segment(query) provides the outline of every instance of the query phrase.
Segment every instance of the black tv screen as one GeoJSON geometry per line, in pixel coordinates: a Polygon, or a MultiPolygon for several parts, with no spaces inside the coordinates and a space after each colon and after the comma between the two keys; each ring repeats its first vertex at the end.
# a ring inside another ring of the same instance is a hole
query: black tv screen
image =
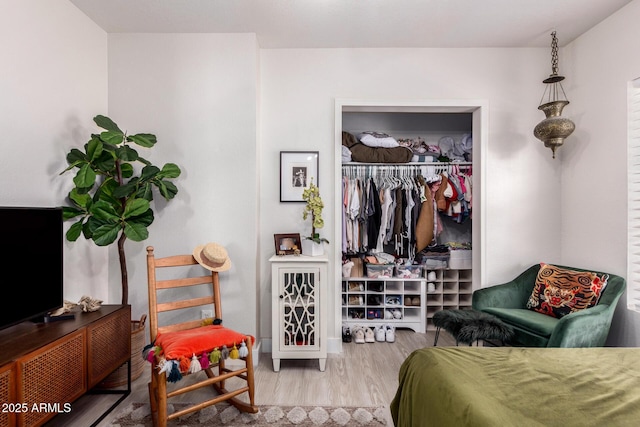
{"type": "Polygon", "coordinates": [[[63,221],[61,208],[27,207],[0,207],[0,236],[4,249],[0,259],[2,275],[2,290],[4,306],[0,311],[0,329],[28,320],[35,320],[63,306],[63,221]]]}

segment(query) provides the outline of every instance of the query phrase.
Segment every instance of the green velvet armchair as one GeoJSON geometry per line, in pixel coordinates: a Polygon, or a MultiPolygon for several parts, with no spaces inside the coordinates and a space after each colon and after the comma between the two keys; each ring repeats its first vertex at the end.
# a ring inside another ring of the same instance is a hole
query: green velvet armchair
{"type": "MultiPolygon", "coordinates": [[[[473,293],[472,305],[474,309],[494,315],[513,328],[516,334],[510,343],[515,346],[532,347],[602,347],[606,342],[615,308],[626,286],[625,278],[611,274],[596,306],[572,313],[558,319],[526,308],[527,301],[532,292],[540,266],[536,263],[510,282],[477,290],[473,293]]],[[[579,271],[594,271],[570,267],[558,266],[579,271]]]]}

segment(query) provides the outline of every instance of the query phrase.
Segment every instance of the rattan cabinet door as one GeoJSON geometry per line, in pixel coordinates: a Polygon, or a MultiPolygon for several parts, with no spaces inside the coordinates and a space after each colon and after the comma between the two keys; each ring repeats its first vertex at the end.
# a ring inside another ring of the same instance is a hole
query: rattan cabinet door
{"type": "Polygon", "coordinates": [[[89,390],[92,388],[131,357],[131,327],[130,310],[128,307],[90,324],[87,328],[88,357],[88,376],[87,381],[89,390]]]}
{"type": "MultiPolygon", "coordinates": [[[[10,405],[15,402],[14,390],[15,390],[15,363],[10,363],[0,368],[0,403],[4,405],[10,405]]],[[[0,427],[7,427],[15,425],[15,413],[17,412],[16,407],[9,406],[5,407],[3,406],[2,411],[0,411],[0,427]]]]}
{"type": "Polygon", "coordinates": [[[52,343],[22,357],[17,362],[17,391],[16,400],[30,409],[26,412],[17,414],[18,426],[34,426],[39,425],[61,412],[68,410],[68,405],[87,391],[85,377],[86,367],[85,334],[83,329],[58,339],[52,343]]]}

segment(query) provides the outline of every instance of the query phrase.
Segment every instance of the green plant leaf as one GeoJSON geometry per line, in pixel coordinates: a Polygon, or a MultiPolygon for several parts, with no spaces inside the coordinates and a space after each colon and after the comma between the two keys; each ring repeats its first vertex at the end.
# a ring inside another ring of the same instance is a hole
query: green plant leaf
{"type": "Polygon", "coordinates": [[[84,161],[78,161],[71,164],[58,175],[61,175],[72,169],[77,168],[75,167],[80,167],[80,164],[84,163],[84,161]]]}
{"type": "Polygon", "coordinates": [[[136,191],[138,179],[132,179],[131,181],[114,189],[113,194],[114,198],[125,198],[131,195],[136,191]]]}
{"type": "Polygon", "coordinates": [[[120,217],[114,207],[110,204],[103,200],[99,200],[91,207],[90,214],[94,217],[104,222],[115,223],[119,223],[120,217]]]}
{"type": "Polygon", "coordinates": [[[67,153],[66,159],[69,165],[77,164],[79,162],[88,162],[87,157],[85,153],[80,150],[76,148],[72,148],[68,154],[67,153]]]}
{"type": "Polygon", "coordinates": [[[121,167],[120,165],[122,177],[126,179],[130,178],[134,173],[134,169],[132,165],[128,163],[121,163],[121,167]]]}
{"type": "Polygon", "coordinates": [[[75,242],[79,237],[82,231],[83,224],[83,220],[81,219],[82,220],[78,221],[72,225],[69,229],[66,234],[66,237],[68,241],[75,242]]]}
{"type": "MultiPolygon", "coordinates": [[[[103,146],[104,150],[112,153],[116,151],[118,147],[118,145],[115,145],[111,143],[106,142],[101,140],[103,142],[103,146]]],[[[99,137],[98,138],[99,140],[99,137]]]]}
{"type": "Polygon", "coordinates": [[[135,194],[135,197],[147,200],[150,202],[153,200],[153,195],[151,182],[146,182],[141,185],[138,188],[135,194]]]}
{"type": "MultiPolygon", "coordinates": [[[[113,153],[107,150],[103,150],[99,158],[92,162],[92,166],[95,171],[99,171],[103,174],[108,176],[112,176],[115,171],[115,158],[113,153]]],[[[103,148],[106,147],[103,143],[103,148]]]]}
{"type": "Polygon", "coordinates": [[[105,224],[105,222],[92,216],[88,216],[86,221],[83,226],[82,230],[84,237],[88,240],[92,240],[93,233],[96,229],[105,224]]]}
{"type": "Polygon", "coordinates": [[[62,206],[63,218],[64,221],[77,217],[78,215],[82,215],[86,212],[76,207],[70,206],[62,206]]]}
{"type": "Polygon", "coordinates": [[[114,242],[117,238],[122,227],[118,224],[104,224],[97,228],[93,233],[91,239],[99,246],[106,246],[114,242]]]}
{"type": "Polygon", "coordinates": [[[118,145],[124,142],[124,136],[125,135],[120,132],[107,131],[100,133],[100,139],[105,142],[109,144],[118,145]]]}
{"type": "Polygon", "coordinates": [[[155,135],[151,134],[143,133],[138,134],[127,136],[127,140],[135,143],[140,146],[148,148],[152,147],[156,144],[157,140],[155,135]]]}
{"type": "Polygon", "coordinates": [[[160,178],[173,179],[179,177],[181,173],[180,169],[176,164],[172,163],[168,163],[163,166],[163,167],[160,173],[159,179],[160,178]]]}
{"type": "Polygon", "coordinates": [[[129,218],[125,221],[124,230],[125,235],[132,240],[137,241],[145,240],[148,236],[148,231],[147,227],[153,223],[154,219],[153,210],[149,209],[141,215],[129,218]]]}
{"type": "Polygon", "coordinates": [[[117,156],[118,159],[124,162],[132,162],[137,160],[139,156],[138,155],[137,151],[130,147],[126,145],[125,145],[121,147],[120,147],[116,150],[117,156]]]}
{"type": "Polygon", "coordinates": [[[143,225],[139,223],[132,223],[126,222],[124,228],[124,235],[135,242],[141,242],[146,239],[149,235],[149,230],[143,225]]]}
{"type": "MultiPolygon", "coordinates": [[[[103,200],[113,205],[112,200],[119,200],[113,196],[114,191],[118,188],[118,184],[116,180],[112,178],[106,178],[102,183],[94,195],[94,201],[103,200]]],[[[120,202],[118,201],[118,205],[120,202]]]]}
{"type": "Polygon", "coordinates": [[[73,201],[75,205],[82,209],[76,209],[82,213],[87,211],[92,202],[91,196],[87,193],[80,193],[76,187],[69,192],[69,199],[73,201]]]}
{"type": "Polygon", "coordinates": [[[132,222],[139,223],[147,227],[153,223],[154,219],[154,214],[152,209],[147,210],[147,211],[140,215],[133,217],[127,219],[127,222],[132,222]]]}
{"type": "Polygon", "coordinates": [[[96,178],[96,174],[88,163],[85,163],[79,170],[73,180],[74,184],[78,187],[83,188],[90,188],[94,185],[96,178]]]}
{"type": "Polygon", "coordinates": [[[103,142],[98,139],[91,139],[87,144],[87,156],[89,161],[92,162],[96,159],[98,159],[102,153],[103,149],[103,142]]]}
{"type": "Polygon", "coordinates": [[[95,194],[99,196],[96,200],[102,201],[109,204],[113,206],[115,210],[119,212],[122,211],[122,204],[121,199],[114,197],[112,193],[110,192],[101,192],[95,194]]]}
{"type": "Polygon", "coordinates": [[[157,175],[160,173],[160,169],[158,167],[151,165],[147,165],[142,169],[141,173],[141,177],[140,177],[142,181],[148,181],[152,179],[157,175]]]}
{"type": "Polygon", "coordinates": [[[100,128],[105,129],[109,131],[118,132],[121,134],[124,134],[119,128],[117,124],[108,117],[102,115],[98,115],[94,117],[94,121],[100,128]]]}
{"type": "Polygon", "coordinates": [[[137,199],[130,199],[125,203],[124,218],[126,219],[140,215],[144,214],[148,210],[150,209],[150,204],[148,200],[135,198],[137,199]]]}
{"type": "Polygon", "coordinates": [[[162,180],[164,181],[157,182],[156,185],[158,188],[161,194],[165,199],[170,200],[175,197],[178,191],[177,187],[172,183],[173,182],[162,180]]]}
{"type": "Polygon", "coordinates": [[[137,160],[142,163],[146,165],[151,165],[152,163],[144,158],[140,156],[137,160]]]}

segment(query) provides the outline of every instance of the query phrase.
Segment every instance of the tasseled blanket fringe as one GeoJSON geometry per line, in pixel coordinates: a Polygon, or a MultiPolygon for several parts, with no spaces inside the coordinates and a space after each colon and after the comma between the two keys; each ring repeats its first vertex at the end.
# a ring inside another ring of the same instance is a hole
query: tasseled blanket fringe
{"type": "Polygon", "coordinates": [[[187,374],[191,374],[218,364],[220,360],[246,358],[248,354],[247,342],[241,341],[239,349],[235,342],[231,350],[225,345],[221,349],[217,347],[209,352],[204,352],[199,355],[194,354],[190,357],[184,356],[174,360],[168,360],[163,357],[162,349],[153,343],[146,345],[142,351],[142,358],[153,364],[158,355],[158,364],[156,367],[159,374],[166,373],[168,382],[176,382],[182,379],[183,373],[187,374]]]}

